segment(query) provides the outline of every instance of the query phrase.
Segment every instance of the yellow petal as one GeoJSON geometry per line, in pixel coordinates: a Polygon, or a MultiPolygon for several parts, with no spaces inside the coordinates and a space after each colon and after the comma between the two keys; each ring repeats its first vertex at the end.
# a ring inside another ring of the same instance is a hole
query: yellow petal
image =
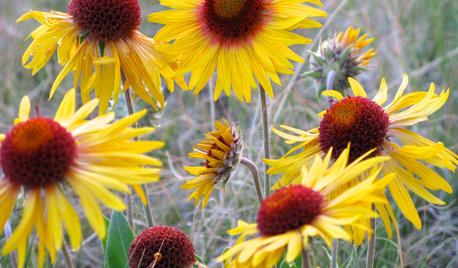
{"type": "Polygon", "coordinates": [[[360,96],[366,98],[367,96],[367,95],[364,89],[358,81],[357,81],[353,78],[349,77],[348,80],[352,89],[354,96],[360,96]]]}

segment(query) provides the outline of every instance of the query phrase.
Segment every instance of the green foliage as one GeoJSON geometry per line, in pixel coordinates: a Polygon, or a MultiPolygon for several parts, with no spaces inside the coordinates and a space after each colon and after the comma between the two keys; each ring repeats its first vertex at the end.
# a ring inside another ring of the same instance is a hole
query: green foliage
{"type": "Polygon", "coordinates": [[[107,268],[116,268],[127,267],[128,261],[128,252],[130,245],[134,239],[134,235],[125,217],[122,213],[118,211],[113,211],[110,222],[108,228],[105,253],[105,263],[107,268]]]}

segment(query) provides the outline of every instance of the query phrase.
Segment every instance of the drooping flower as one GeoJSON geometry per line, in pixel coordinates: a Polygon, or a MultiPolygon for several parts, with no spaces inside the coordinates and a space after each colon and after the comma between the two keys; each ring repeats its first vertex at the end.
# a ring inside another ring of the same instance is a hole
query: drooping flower
{"type": "MultiPolygon", "coordinates": [[[[351,225],[359,220],[378,216],[370,208],[371,202],[385,202],[383,191],[385,187],[393,177],[393,174],[377,180],[380,169],[373,168],[378,164],[388,159],[388,157],[376,157],[364,160],[365,154],[348,165],[349,156],[349,148],[347,148],[332,165],[330,150],[324,159],[317,154],[310,168],[303,167],[296,183],[278,190],[264,200],[258,212],[256,223],[249,224],[239,219],[237,227],[227,232],[232,235],[241,235],[234,246],[225,252],[216,260],[229,262],[227,267],[261,267],[266,268],[274,266],[281,258],[286,250],[285,259],[289,263],[296,259],[303,249],[307,249],[309,238],[315,236],[321,237],[330,248],[333,239],[351,240],[351,236],[343,227],[351,225]],[[368,178],[349,187],[342,189],[342,185],[346,185],[363,172],[368,172],[368,178]],[[256,236],[246,240],[246,236],[256,236]],[[328,197],[334,194],[333,198],[328,197]]],[[[370,231],[370,227],[366,225],[356,225],[357,228],[370,231]]]]}
{"type": "Polygon", "coordinates": [[[364,52],[360,52],[374,40],[374,38],[366,39],[367,34],[363,35],[359,38],[360,29],[355,29],[350,26],[344,33],[342,32],[331,38],[322,42],[317,51],[311,54],[310,66],[310,70],[306,75],[317,79],[320,94],[326,89],[332,89],[342,93],[349,88],[348,78],[356,76],[362,72],[370,61],[377,53],[371,48],[364,52]]]}
{"type": "Polygon", "coordinates": [[[94,98],[75,112],[75,90],[70,90],[66,95],[53,119],[41,116],[29,117],[30,103],[28,95],[22,99],[19,110],[19,116],[15,121],[15,126],[5,135],[0,135],[0,162],[4,176],[0,183],[0,230],[2,230],[11,213],[19,194],[23,191],[25,195],[25,203],[21,221],[3,247],[1,254],[5,255],[18,249],[19,267],[23,266],[27,251],[27,239],[35,227],[38,239],[38,257],[40,267],[44,261],[46,248],[53,262],[62,245],[63,233],[63,225],[67,231],[72,248],[78,249],[82,237],[79,217],[66,196],[70,188],[78,196],[89,223],[101,239],[106,235],[104,218],[99,203],[116,210],[125,210],[125,205],[111,190],[130,193],[129,185],[133,186],[144,200],[145,196],[137,184],[158,181],[160,168],[151,168],[146,166],[161,166],[161,162],[145,153],[163,146],[163,142],[155,141],[130,141],[134,137],[152,132],[154,128],[128,128],[145,114],[146,110],[131,115],[113,123],[114,113],[108,113],[90,120],[86,119],[97,106],[98,100],[94,98]]]}
{"type": "Polygon", "coordinates": [[[195,250],[189,238],[180,230],[174,227],[162,226],[156,226],[147,229],[138,235],[131,244],[130,246],[128,258],[130,268],[147,268],[151,267],[160,268],[169,268],[173,267],[180,268],[190,268],[196,261],[194,254],[195,250]]]}
{"type": "Polygon", "coordinates": [[[206,138],[196,145],[197,148],[193,148],[194,152],[188,154],[190,157],[205,160],[200,166],[193,167],[187,166],[183,167],[190,173],[199,177],[188,181],[182,186],[183,189],[190,190],[195,188],[195,190],[190,196],[188,200],[195,198],[195,206],[199,203],[203,195],[202,208],[206,206],[211,193],[216,183],[220,181],[225,185],[229,179],[232,172],[236,167],[240,160],[243,144],[239,130],[233,123],[229,124],[224,118],[222,123],[215,120],[215,126],[216,130],[205,134],[206,138]]]}
{"type": "MultiPolygon", "coordinates": [[[[373,148],[378,148],[372,155],[391,156],[390,160],[385,163],[382,170],[383,174],[395,173],[396,177],[388,185],[392,196],[407,219],[413,223],[416,228],[421,229],[421,221],[410,195],[409,190],[424,199],[435,204],[445,203],[427,190],[442,190],[451,194],[452,189],[445,179],[432,170],[426,163],[441,168],[446,168],[454,172],[458,161],[456,154],[444,147],[444,143],[431,141],[406,128],[428,119],[428,115],[432,114],[443,106],[449,95],[449,90],[444,90],[438,96],[435,92],[435,87],[432,83],[428,91],[415,92],[404,94],[409,78],[403,74],[403,80],[391,104],[381,107],[386,103],[388,88],[384,78],[382,80],[379,91],[372,100],[368,99],[364,89],[356,80],[349,78],[350,83],[354,96],[343,97],[339,92],[331,90],[323,92],[323,95],[331,96],[337,99],[328,110],[319,115],[324,115],[319,128],[306,131],[286,126],[281,127],[297,135],[293,135],[274,129],[275,133],[286,139],[286,144],[300,143],[279,159],[264,161],[272,167],[268,170],[269,174],[285,173],[273,188],[279,188],[285,186],[298,177],[302,165],[311,165],[314,155],[318,153],[325,154],[332,146],[333,150],[333,158],[337,158],[350,141],[351,144],[350,162],[373,148]]],[[[391,211],[390,207],[376,206],[388,229],[389,220],[386,210],[391,211]]]]}
{"type": "Polygon", "coordinates": [[[223,90],[229,96],[231,88],[240,101],[251,102],[251,88],[257,88],[256,79],[272,98],[273,92],[270,80],[281,86],[278,73],[292,74],[293,66],[289,60],[303,62],[302,58],[295,54],[288,46],[296,44],[306,44],[312,41],[290,31],[301,28],[321,27],[321,24],[308,18],[326,16],[326,12],[301,4],[307,2],[322,6],[319,0],[298,1],[292,0],[161,0],[161,4],[168,6],[175,9],[149,14],[149,21],[158,23],[167,24],[156,34],[155,39],[168,42],[174,40],[173,45],[162,50],[182,56],[178,73],[192,72],[189,87],[196,94],[202,90],[217,68],[217,78],[214,99],[217,100],[223,90]]]}
{"type": "MultiPolygon", "coordinates": [[[[51,99],[62,80],[72,71],[74,77],[74,87],[80,86],[83,103],[87,103],[90,99],[91,91],[95,91],[95,96],[100,102],[99,110],[101,114],[105,113],[109,105],[109,100],[114,98],[115,104],[122,88],[126,89],[131,87],[136,95],[156,108],[158,102],[164,107],[164,98],[161,88],[161,74],[165,79],[170,92],[174,90],[173,74],[172,65],[174,60],[154,49],[157,43],[140,32],[141,14],[137,0],[112,1],[108,0],[71,0],[66,13],[32,11],[19,18],[18,22],[33,18],[43,24],[28,36],[34,39],[25,52],[22,59],[23,65],[27,68],[33,69],[32,75],[40,70],[49,60],[57,49],[59,63],[64,66],[54,82],[50,94],[51,99]]],[[[181,78],[177,80],[182,88],[186,89],[185,81],[181,78]]]]}

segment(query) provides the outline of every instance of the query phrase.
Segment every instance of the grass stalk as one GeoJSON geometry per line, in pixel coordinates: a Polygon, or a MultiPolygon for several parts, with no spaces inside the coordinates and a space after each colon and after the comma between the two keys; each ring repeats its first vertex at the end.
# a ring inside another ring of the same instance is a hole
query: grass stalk
{"type": "MultiPolygon", "coordinates": [[[[5,238],[8,240],[11,236],[12,234],[10,220],[6,221],[4,229],[5,238]]],[[[18,262],[18,258],[17,253],[16,251],[12,251],[10,254],[10,260],[13,267],[17,267],[18,262]]]]}
{"type": "Polygon", "coordinates": [[[70,268],[74,268],[74,267],[70,254],[68,247],[65,240],[63,240],[62,247],[63,254],[65,258],[66,262],[66,267],[70,268]]]}

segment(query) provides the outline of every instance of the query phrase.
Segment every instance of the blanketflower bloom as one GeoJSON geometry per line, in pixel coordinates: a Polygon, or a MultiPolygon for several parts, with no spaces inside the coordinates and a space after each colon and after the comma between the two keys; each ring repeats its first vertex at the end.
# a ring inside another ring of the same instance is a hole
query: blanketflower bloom
{"type": "Polygon", "coordinates": [[[281,86],[278,73],[293,74],[293,66],[289,60],[304,61],[288,47],[297,44],[307,44],[312,41],[291,31],[301,28],[308,28],[321,27],[321,24],[308,18],[326,16],[326,12],[301,4],[306,1],[321,6],[320,0],[160,0],[161,4],[176,9],[149,14],[149,21],[166,25],[156,34],[155,39],[168,42],[174,40],[173,44],[169,47],[157,48],[181,57],[178,73],[192,72],[189,84],[189,89],[195,89],[195,95],[202,90],[217,68],[217,77],[214,97],[216,101],[223,90],[229,97],[231,88],[240,101],[251,102],[251,88],[257,88],[257,80],[270,96],[274,97],[270,80],[281,86]]]}
{"type": "Polygon", "coordinates": [[[183,189],[190,190],[195,188],[195,190],[190,196],[188,200],[195,198],[195,206],[199,203],[203,195],[202,209],[205,207],[215,184],[222,180],[225,185],[229,179],[232,172],[239,163],[242,151],[243,143],[241,138],[240,131],[233,123],[229,124],[224,118],[222,123],[215,120],[215,126],[216,130],[205,134],[206,138],[196,145],[197,148],[193,148],[194,152],[188,154],[189,157],[206,160],[199,166],[193,167],[185,166],[184,169],[193,175],[199,176],[197,178],[187,181],[182,187],[183,189]]]}
{"type": "Polygon", "coordinates": [[[19,116],[15,121],[15,126],[5,135],[0,135],[0,162],[4,176],[0,183],[0,231],[4,227],[21,192],[25,194],[25,203],[21,221],[3,247],[1,254],[5,255],[17,249],[19,262],[19,268],[23,266],[27,252],[27,239],[35,227],[38,240],[38,253],[39,267],[43,265],[47,249],[54,264],[56,253],[62,247],[63,225],[67,231],[72,248],[78,249],[82,236],[79,218],[67,197],[71,189],[78,196],[89,223],[100,238],[105,237],[106,231],[104,219],[99,203],[116,210],[125,210],[125,204],[111,190],[130,193],[129,184],[145,198],[138,185],[159,180],[159,168],[142,167],[142,165],[161,166],[161,162],[145,153],[163,146],[163,142],[155,141],[130,141],[134,137],[152,132],[155,128],[128,128],[146,114],[146,109],[112,123],[115,113],[110,113],[91,119],[86,119],[98,105],[98,100],[94,98],[75,112],[75,90],[70,90],[65,96],[56,114],[54,119],[40,116],[29,117],[30,103],[28,96],[23,97],[19,110],[19,116]]]}
{"type": "Polygon", "coordinates": [[[162,226],[156,226],[147,229],[138,235],[131,244],[130,246],[128,258],[130,268],[148,268],[152,267],[159,268],[169,268],[173,267],[180,268],[192,268],[192,266],[196,261],[194,254],[195,250],[189,238],[180,230],[174,227],[162,226]]]}
{"type": "MultiPolygon", "coordinates": [[[[57,49],[58,60],[60,64],[64,66],[54,82],[50,92],[50,99],[66,75],[72,72],[74,76],[74,87],[80,86],[83,103],[87,103],[90,99],[90,93],[94,89],[96,98],[100,101],[99,110],[101,114],[105,113],[109,105],[109,100],[113,98],[116,104],[122,85],[124,89],[131,87],[136,95],[156,108],[158,102],[164,108],[164,98],[161,88],[161,74],[165,79],[169,90],[174,91],[174,83],[172,79],[174,72],[172,68],[174,60],[154,49],[157,43],[140,32],[141,14],[137,0],[112,1],[108,0],[71,0],[66,13],[31,11],[19,18],[18,22],[33,18],[43,24],[28,36],[34,39],[25,52],[22,59],[23,65],[27,68],[33,69],[32,75],[40,70],[49,60],[57,49]],[[32,60],[28,62],[31,56],[32,60]]],[[[177,80],[182,88],[186,90],[186,82],[181,78],[177,80]]]]}
{"type": "Polygon", "coordinates": [[[359,37],[360,29],[355,29],[350,26],[346,31],[338,34],[334,37],[327,40],[323,41],[316,52],[311,53],[312,57],[310,61],[310,72],[306,73],[307,76],[316,78],[319,84],[319,91],[320,93],[326,89],[331,89],[342,92],[350,87],[348,80],[349,77],[354,77],[361,73],[363,70],[367,70],[364,66],[368,65],[370,61],[377,53],[371,48],[364,52],[360,52],[374,40],[374,38],[366,39],[367,33],[359,37]]]}
{"type": "MultiPolygon", "coordinates": [[[[376,213],[371,210],[371,202],[385,202],[384,189],[394,175],[389,175],[381,179],[377,179],[380,169],[375,168],[381,162],[386,161],[389,157],[379,157],[363,160],[366,154],[347,165],[349,158],[349,148],[347,148],[332,165],[331,160],[331,149],[323,159],[317,154],[310,168],[303,167],[296,183],[278,190],[264,200],[258,212],[256,223],[249,224],[239,219],[237,227],[227,232],[232,235],[241,235],[235,245],[222,254],[216,261],[226,261],[229,267],[259,267],[266,268],[274,266],[281,258],[286,250],[285,258],[286,262],[293,262],[303,250],[308,248],[309,237],[320,236],[330,248],[333,239],[351,240],[351,235],[343,227],[351,225],[362,219],[377,217],[376,213]],[[342,188],[342,186],[347,185],[364,172],[368,173],[366,180],[356,183],[352,187],[342,188]],[[256,236],[246,240],[247,236],[256,236]]],[[[369,225],[354,225],[358,228],[371,231],[369,225]]]]}
{"type": "MultiPolygon", "coordinates": [[[[387,185],[392,196],[407,219],[412,222],[417,229],[421,229],[421,221],[408,190],[428,201],[435,204],[445,203],[427,190],[442,190],[448,193],[452,193],[452,189],[448,182],[424,163],[442,168],[446,168],[454,172],[458,162],[457,155],[445,147],[443,143],[431,141],[406,128],[428,119],[428,115],[432,114],[443,106],[449,95],[449,90],[443,90],[438,96],[435,92],[435,87],[432,82],[427,92],[415,92],[404,94],[409,78],[403,74],[403,80],[396,94],[392,103],[383,107],[387,99],[388,86],[383,78],[379,90],[374,98],[370,100],[362,86],[355,80],[349,77],[349,80],[354,96],[343,97],[338,91],[324,91],[323,95],[331,96],[337,99],[328,110],[319,115],[324,115],[319,128],[306,131],[286,126],[281,127],[295,134],[286,133],[273,128],[275,133],[286,139],[286,143],[291,144],[299,143],[279,159],[264,160],[272,167],[268,170],[269,174],[285,173],[273,188],[280,188],[295,180],[298,176],[303,165],[311,165],[315,154],[319,153],[324,154],[332,147],[334,160],[351,142],[350,162],[373,148],[378,148],[373,155],[388,156],[392,158],[384,164],[382,171],[385,175],[394,172],[397,176],[387,185]]],[[[376,206],[388,229],[389,218],[385,210],[391,211],[390,206],[376,206]]]]}

